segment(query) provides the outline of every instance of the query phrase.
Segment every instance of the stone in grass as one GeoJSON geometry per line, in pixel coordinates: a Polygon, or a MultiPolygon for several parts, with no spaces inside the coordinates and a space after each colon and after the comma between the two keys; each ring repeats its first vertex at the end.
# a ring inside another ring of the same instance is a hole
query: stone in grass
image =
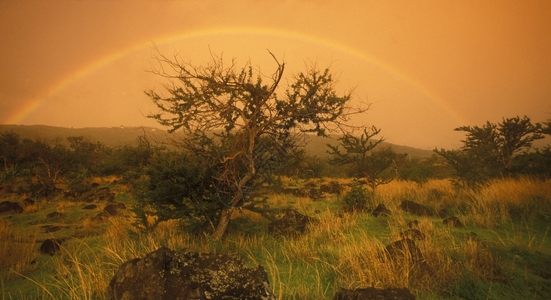
{"type": "Polygon", "coordinates": [[[4,201],[0,203],[0,213],[5,213],[9,212],[16,213],[18,214],[23,212],[23,207],[20,203],[8,201],[4,201]]]}
{"type": "Polygon", "coordinates": [[[415,229],[411,228],[404,231],[400,234],[403,239],[419,240],[423,240],[425,239],[425,235],[418,229],[415,229]]]}
{"type": "Polygon", "coordinates": [[[315,222],[315,219],[305,215],[301,214],[295,210],[291,209],[285,209],[283,212],[283,217],[268,224],[268,230],[272,235],[279,236],[285,236],[298,237],[303,234],[311,223],[315,222]]]}
{"type": "Polygon", "coordinates": [[[83,209],[88,210],[92,210],[97,208],[97,205],[93,204],[89,204],[91,205],[87,205],[82,208],[83,209]]]}
{"type": "Polygon", "coordinates": [[[61,228],[60,226],[50,225],[43,225],[39,227],[41,229],[43,233],[50,233],[55,232],[61,230],[61,228]]]}
{"type": "Polygon", "coordinates": [[[30,206],[35,204],[35,200],[31,199],[32,198],[27,198],[23,200],[21,204],[23,205],[21,206],[27,207],[25,206],[30,206]]]}
{"type": "Polygon", "coordinates": [[[147,254],[142,258],[136,258],[123,263],[116,272],[109,284],[107,293],[108,299],[211,299],[276,300],[270,288],[267,274],[262,266],[251,268],[245,266],[241,258],[235,255],[229,255],[191,252],[176,252],[164,247],[147,254]]]}
{"type": "Polygon", "coordinates": [[[62,241],[58,239],[47,239],[45,240],[44,240],[39,249],[41,254],[48,254],[52,256],[58,251],[60,250],[60,246],[62,241]]]}
{"type": "Polygon", "coordinates": [[[385,205],[381,203],[373,210],[372,215],[376,217],[383,216],[387,216],[391,215],[391,211],[388,209],[387,209],[385,205]]]}
{"type": "Polygon", "coordinates": [[[62,216],[62,213],[58,212],[53,212],[46,215],[47,220],[48,219],[51,219],[58,218],[62,216]]]}
{"type": "Polygon", "coordinates": [[[401,209],[411,214],[419,216],[432,216],[433,214],[431,210],[424,206],[420,204],[413,201],[408,200],[404,200],[400,205],[401,209]]]}
{"type": "Polygon", "coordinates": [[[394,242],[386,246],[385,249],[387,256],[390,260],[399,261],[404,261],[402,260],[410,261],[414,265],[421,266],[425,266],[426,262],[422,253],[413,240],[408,238],[405,238],[394,242]]]}
{"type": "Polygon", "coordinates": [[[464,227],[464,225],[460,220],[458,217],[454,216],[447,218],[443,220],[443,224],[448,225],[446,226],[457,227],[464,227]]]}
{"type": "Polygon", "coordinates": [[[119,211],[124,210],[126,207],[124,203],[112,203],[105,206],[103,211],[109,215],[110,216],[115,216],[119,214],[119,211]]]}
{"type": "Polygon", "coordinates": [[[418,228],[420,222],[419,221],[414,219],[407,223],[408,228],[418,228]]]}

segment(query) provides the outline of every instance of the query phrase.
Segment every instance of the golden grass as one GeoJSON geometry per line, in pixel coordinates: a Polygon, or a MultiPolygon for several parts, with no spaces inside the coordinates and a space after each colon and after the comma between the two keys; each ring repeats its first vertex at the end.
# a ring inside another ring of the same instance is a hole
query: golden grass
{"type": "MultiPolygon", "coordinates": [[[[128,218],[120,217],[110,218],[98,245],[93,246],[80,240],[73,240],[62,247],[61,255],[54,257],[50,286],[37,282],[46,290],[41,293],[47,296],[60,294],[70,299],[105,299],[106,286],[119,265],[133,258],[140,257],[163,246],[176,250],[184,249],[203,252],[238,252],[251,263],[263,265],[268,274],[272,288],[279,299],[329,299],[337,288],[385,287],[406,287],[414,291],[441,291],[467,274],[481,280],[491,281],[500,279],[503,272],[502,261],[490,251],[487,244],[469,236],[458,235],[456,229],[443,226],[440,219],[415,217],[419,222],[417,228],[425,235],[425,239],[416,241],[426,262],[420,264],[407,256],[401,260],[391,260],[383,251],[386,245],[401,238],[401,232],[407,229],[407,222],[412,217],[400,211],[399,204],[406,199],[417,201],[435,209],[448,208],[466,224],[475,228],[496,228],[513,220],[515,211],[528,215],[540,212],[542,208],[549,212],[551,205],[551,183],[522,178],[517,180],[496,180],[476,193],[455,190],[447,180],[433,180],[421,186],[414,183],[398,181],[377,188],[376,201],[384,203],[394,214],[385,218],[375,218],[368,214],[343,214],[338,216],[328,208],[315,215],[318,221],[301,238],[278,238],[267,235],[242,234],[235,230],[220,242],[213,242],[204,236],[195,236],[185,231],[178,220],[164,221],[144,232],[133,229],[128,218]]],[[[493,229],[494,239],[502,246],[527,251],[541,251],[547,241],[547,231],[543,237],[532,232],[526,223],[514,223],[511,230],[493,229]]],[[[306,198],[278,194],[268,196],[269,207],[296,207],[300,212],[312,215],[318,203],[306,198]]],[[[1,256],[19,255],[16,261],[26,262],[36,258],[36,252],[12,253],[5,245],[11,243],[0,243],[1,256]]],[[[15,242],[20,238],[8,222],[0,221],[0,238],[15,242]]],[[[267,222],[262,215],[244,209],[233,218],[246,218],[253,222],[267,222]]],[[[19,268],[17,272],[27,274],[33,271],[19,268]]],[[[2,268],[17,268],[10,264],[3,264],[2,268]]],[[[98,224],[91,223],[82,227],[93,227],[98,224]]],[[[8,281],[14,278],[1,277],[8,281]]]]}
{"type": "Polygon", "coordinates": [[[0,272],[2,280],[11,280],[19,277],[19,274],[23,274],[30,273],[36,270],[37,266],[36,261],[38,260],[39,254],[36,248],[36,234],[35,234],[29,238],[24,238],[9,220],[0,219],[0,247],[0,272]]]}

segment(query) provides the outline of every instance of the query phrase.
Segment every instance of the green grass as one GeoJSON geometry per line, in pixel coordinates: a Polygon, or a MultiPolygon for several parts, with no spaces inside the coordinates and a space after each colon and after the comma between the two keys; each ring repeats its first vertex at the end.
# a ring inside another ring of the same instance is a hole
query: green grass
{"type": "MultiPolygon", "coordinates": [[[[406,182],[395,182],[378,188],[373,205],[383,203],[393,212],[393,216],[376,218],[367,213],[343,213],[341,196],[328,195],[317,202],[307,198],[281,194],[268,194],[235,215],[225,239],[214,243],[204,236],[194,236],[184,231],[177,221],[162,222],[153,230],[145,232],[133,227],[134,218],[131,213],[101,222],[90,221],[91,217],[100,211],[105,203],[97,203],[98,209],[91,211],[81,210],[82,205],[58,198],[40,201],[35,209],[18,215],[1,215],[0,237],[4,242],[0,247],[0,256],[4,257],[0,266],[0,296],[4,299],[106,299],[105,290],[117,267],[124,262],[164,246],[177,250],[184,248],[193,251],[221,253],[237,252],[252,266],[260,264],[267,270],[273,291],[279,299],[331,299],[338,288],[379,287],[407,287],[420,299],[551,299],[551,236],[551,181],[523,179],[494,181],[478,193],[456,192],[447,181],[432,181],[420,186],[406,182]],[[431,272],[405,263],[393,263],[380,254],[382,250],[389,243],[400,239],[400,233],[407,229],[407,223],[414,219],[419,221],[419,228],[427,238],[416,243],[427,260],[431,272]],[[267,231],[267,224],[278,216],[282,208],[292,208],[319,220],[305,235],[299,238],[272,237],[267,231]],[[447,208],[461,219],[466,226],[462,228],[447,228],[438,217],[416,217],[399,210],[401,200],[415,200],[433,209],[447,208]],[[52,257],[38,254],[39,241],[48,237],[62,237],[66,239],[60,252],[52,257]],[[50,234],[41,233],[37,228],[46,224],[60,224],[69,228],[50,234]],[[63,211],[63,216],[55,220],[45,219],[45,215],[53,211],[63,211]]],[[[132,206],[134,199],[121,187],[111,187],[117,192],[116,201],[132,206]]],[[[284,180],[285,185],[303,186],[306,182],[295,180],[284,180]]]]}

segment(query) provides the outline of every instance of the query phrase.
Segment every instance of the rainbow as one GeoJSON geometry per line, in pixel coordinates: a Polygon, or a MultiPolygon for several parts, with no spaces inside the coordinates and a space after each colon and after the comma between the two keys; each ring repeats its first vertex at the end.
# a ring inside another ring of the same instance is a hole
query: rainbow
{"type": "Polygon", "coordinates": [[[282,38],[311,43],[341,52],[375,66],[399,78],[424,95],[456,120],[460,124],[466,124],[465,118],[452,109],[446,101],[435,92],[429,89],[418,81],[396,68],[375,57],[350,46],[315,36],[292,31],[244,27],[226,27],[222,28],[213,28],[182,33],[171,34],[159,37],[155,39],[145,39],[140,42],[85,65],[81,68],[66,76],[46,90],[40,95],[29,100],[18,108],[10,117],[3,121],[4,124],[15,124],[21,121],[29,114],[40,107],[40,105],[51,97],[64,89],[74,81],[81,78],[103,66],[107,65],[115,61],[133,53],[151,47],[152,43],[159,45],[163,45],[194,38],[230,36],[238,34],[241,35],[282,38]]]}

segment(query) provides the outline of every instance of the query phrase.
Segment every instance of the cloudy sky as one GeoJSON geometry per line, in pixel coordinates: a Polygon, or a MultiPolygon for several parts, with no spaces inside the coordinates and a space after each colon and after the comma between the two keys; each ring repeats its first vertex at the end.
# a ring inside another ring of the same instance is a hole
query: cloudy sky
{"type": "Polygon", "coordinates": [[[288,76],[305,69],[305,64],[314,63],[322,68],[329,67],[339,78],[338,89],[343,92],[353,89],[355,100],[372,103],[371,109],[356,122],[382,128],[382,134],[389,142],[426,149],[458,147],[464,134],[453,132],[454,128],[465,125],[483,125],[486,121],[499,122],[504,118],[527,115],[537,122],[551,118],[551,1],[366,1],[330,0],[156,1],[18,1],[4,0],[0,5],[0,124],[40,124],[69,127],[136,126],[157,126],[155,122],[143,116],[156,110],[142,91],[158,86],[163,80],[147,72],[154,62],[151,51],[153,44],[168,56],[177,53],[183,60],[198,64],[208,61],[209,51],[242,64],[249,60],[266,74],[271,74],[275,66],[267,50],[286,63],[288,76]]]}

